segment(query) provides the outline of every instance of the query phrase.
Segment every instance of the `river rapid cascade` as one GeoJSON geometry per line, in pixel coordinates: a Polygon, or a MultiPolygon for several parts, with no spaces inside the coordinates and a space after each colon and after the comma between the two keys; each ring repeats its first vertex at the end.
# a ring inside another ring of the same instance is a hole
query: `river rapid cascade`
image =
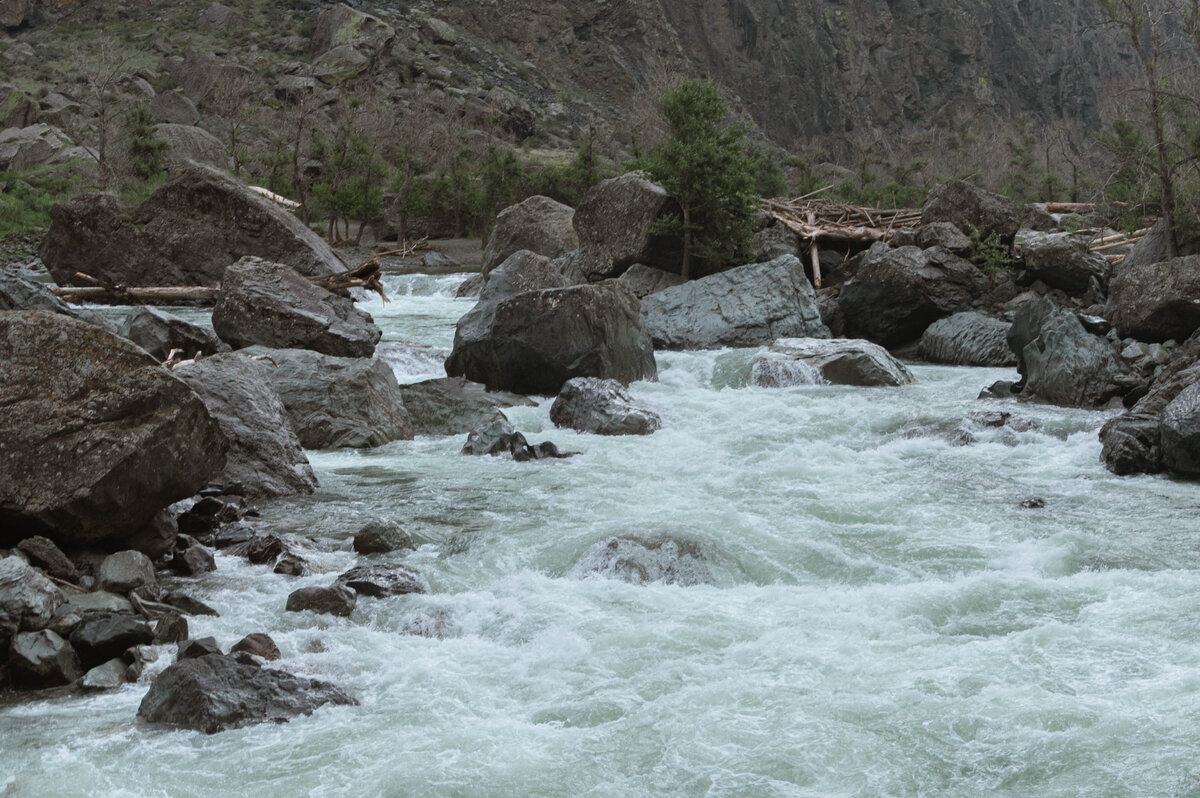
{"type": "MultiPolygon", "coordinates": [[[[291,721],[207,734],[137,724],[137,706],[169,655],[134,683],[108,693],[12,703],[0,709],[0,796],[116,796],[559,796],[1200,795],[1200,525],[1195,484],[1148,476],[1116,477],[1101,466],[1096,431],[1112,413],[976,398],[981,388],[1015,371],[910,365],[916,383],[892,389],[810,385],[772,390],[748,385],[752,349],[656,354],[661,380],[631,385],[632,396],[661,414],[664,428],[650,436],[603,437],[554,428],[548,400],[505,412],[530,441],[552,440],[576,458],[533,462],[459,455],[465,436],[421,437],[372,449],[308,452],[322,487],[313,496],[262,504],[264,522],[314,539],[311,576],[294,578],[221,554],[216,572],[185,582],[221,616],[190,618],[193,638],[212,635],[225,647],[251,631],[271,634],[291,672],[336,683],[359,701],[291,721]],[[353,532],[376,516],[396,520],[419,545],[402,559],[431,584],[431,594],[361,600],[350,618],[283,611],[287,594],[299,587],[324,584],[362,559],[348,545],[353,532]],[[1028,423],[989,426],[979,414],[999,409],[1028,423]]],[[[385,333],[379,351],[405,383],[438,376],[457,321],[473,301],[452,298],[462,276],[386,278],[392,303],[363,302],[385,333]]]]}

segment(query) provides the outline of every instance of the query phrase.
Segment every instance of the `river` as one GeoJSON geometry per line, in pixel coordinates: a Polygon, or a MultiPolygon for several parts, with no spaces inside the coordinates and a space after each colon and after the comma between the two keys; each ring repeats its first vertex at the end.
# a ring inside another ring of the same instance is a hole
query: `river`
{"type": "MultiPolygon", "coordinates": [[[[296,580],[227,555],[190,589],[222,614],[191,619],[193,636],[214,635],[226,647],[251,631],[271,634],[289,670],[340,684],[361,702],[292,721],[206,735],[138,725],[134,714],[152,676],[110,693],[11,704],[0,710],[0,795],[27,796],[979,796],[1200,796],[1200,496],[1194,484],[1144,476],[1117,478],[1101,466],[1096,431],[1109,414],[976,398],[981,388],[1013,371],[913,365],[916,384],[898,388],[748,388],[746,352],[658,353],[660,382],[632,385],[633,396],[661,412],[665,428],[649,437],[603,438],[553,428],[547,401],[508,414],[532,442],[548,439],[582,454],[572,459],[526,463],[458,455],[465,437],[425,437],[364,451],[310,452],[322,486],[316,495],[263,506],[265,522],[322,541],[308,555],[319,572],[296,580]],[[347,541],[370,517],[397,519],[421,545],[403,559],[429,579],[431,595],[361,600],[350,619],[282,611],[287,594],[301,585],[323,585],[358,560],[347,541]],[[617,536],[651,545],[617,567],[604,568],[605,542],[617,536]],[[969,418],[984,410],[1008,410],[1034,428],[986,427],[969,418]],[[663,557],[676,550],[685,558],[675,584],[652,581],[663,557]],[[964,429],[976,442],[955,445],[964,429]]],[[[408,341],[449,348],[455,322],[472,304],[452,297],[460,277],[388,277],[392,303],[366,302],[389,342],[408,341]]],[[[438,352],[413,353],[392,343],[381,349],[404,382],[438,375],[438,352]]]]}

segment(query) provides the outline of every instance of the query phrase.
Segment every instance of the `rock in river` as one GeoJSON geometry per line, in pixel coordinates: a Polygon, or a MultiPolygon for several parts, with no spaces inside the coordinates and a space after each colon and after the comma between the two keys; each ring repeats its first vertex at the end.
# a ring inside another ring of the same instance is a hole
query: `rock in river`
{"type": "Polygon", "coordinates": [[[567,382],[551,407],[550,416],[555,426],[570,428],[578,431],[603,435],[650,435],[662,427],[662,419],[657,413],[634,400],[625,387],[615,380],[604,380],[588,377],[580,377],[567,382]]]}

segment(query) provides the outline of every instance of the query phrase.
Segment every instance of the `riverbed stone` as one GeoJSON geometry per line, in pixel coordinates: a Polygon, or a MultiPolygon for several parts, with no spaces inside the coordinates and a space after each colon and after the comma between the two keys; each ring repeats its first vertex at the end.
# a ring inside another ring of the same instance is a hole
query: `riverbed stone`
{"type": "Polygon", "coordinates": [[[157,677],[138,708],[138,718],[148,723],[162,723],[212,733],[268,721],[281,722],[300,715],[307,715],[324,705],[351,705],[357,702],[340,689],[328,683],[296,676],[283,671],[239,662],[229,657],[213,655],[175,663],[157,677]]]}
{"type": "Polygon", "coordinates": [[[1200,477],[1200,383],[1194,383],[1183,390],[1168,404],[1163,413],[1161,427],[1162,462],[1165,468],[1173,473],[1193,478],[1200,477]]]}
{"type": "Polygon", "coordinates": [[[628,283],[637,297],[641,299],[665,289],[684,284],[688,281],[679,274],[639,264],[632,264],[618,279],[628,283]]]}
{"type": "Polygon", "coordinates": [[[86,617],[70,636],[70,642],[77,652],[84,667],[90,669],[124,653],[129,647],[154,643],[154,632],[146,621],[139,617],[122,614],[99,614],[86,617]]]}
{"type": "Polygon", "coordinates": [[[713,583],[714,578],[699,546],[690,541],[671,539],[646,539],[629,536],[613,536],[594,545],[575,566],[574,573],[578,578],[599,577],[619,580],[638,585],[657,583],[686,587],[713,583]]]}
{"type": "Polygon", "coordinates": [[[314,284],[288,266],[252,257],[244,257],[225,271],[213,311],[212,323],[218,336],[236,349],[257,345],[278,349],[307,349],[338,357],[371,357],[382,334],[369,315],[355,307],[353,300],[330,292],[314,284]]]}
{"type": "Polygon", "coordinates": [[[220,646],[214,637],[209,637],[188,639],[179,644],[177,655],[177,660],[191,659],[215,654],[219,656],[223,653],[220,646]]]}
{"type": "Polygon", "coordinates": [[[725,347],[751,347],[763,345],[781,337],[829,337],[829,331],[821,320],[814,291],[801,262],[793,256],[784,256],[764,263],[746,265],[656,292],[642,300],[641,317],[656,349],[711,349],[725,347]]]}
{"type": "Polygon", "coordinates": [[[328,614],[343,617],[349,617],[355,608],[358,594],[354,589],[340,583],[329,587],[319,586],[300,588],[290,593],[287,599],[285,610],[291,612],[310,611],[320,614],[328,614]]]}
{"type": "Polygon", "coordinates": [[[102,561],[99,572],[101,588],[112,593],[127,594],[136,590],[152,597],[158,594],[159,588],[153,564],[147,556],[139,551],[128,550],[111,554],[102,561]]]}
{"type": "Polygon", "coordinates": [[[281,399],[302,446],[309,449],[359,448],[376,447],[395,440],[411,440],[413,436],[412,424],[394,371],[379,358],[336,357],[302,349],[271,349],[256,346],[241,350],[239,354],[256,359],[267,371],[271,384],[281,399]]]}
{"type": "Polygon", "coordinates": [[[20,686],[38,688],[52,687],[71,683],[83,675],[78,655],[66,640],[53,631],[41,630],[19,633],[13,639],[9,656],[9,666],[13,681],[20,686]]]}
{"type": "Polygon", "coordinates": [[[86,691],[98,691],[116,689],[128,681],[126,677],[129,665],[120,657],[115,657],[88,670],[80,680],[80,688],[86,691]]]}
{"type": "Polygon", "coordinates": [[[488,424],[471,431],[460,454],[473,456],[492,455],[508,453],[518,462],[534,460],[574,457],[575,452],[562,452],[550,440],[532,445],[528,443],[524,435],[518,431],[507,419],[502,416],[488,424]]]}
{"type": "Polygon", "coordinates": [[[377,554],[416,548],[412,536],[407,532],[396,522],[390,519],[376,518],[368,522],[354,535],[353,542],[354,551],[361,554],[377,554]]]}
{"type": "Polygon", "coordinates": [[[225,469],[214,478],[242,495],[252,497],[271,497],[310,493],[317,487],[317,481],[297,436],[291,425],[283,402],[270,386],[270,376],[267,368],[255,360],[233,353],[222,353],[177,368],[173,373],[198,395],[230,443],[225,469]]]}
{"type": "Polygon", "coordinates": [[[0,312],[0,356],[5,377],[0,383],[0,503],[0,539],[41,534],[68,549],[86,544],[129,548],[167,505],[192,495],[223,467],[228,441],[192,389],[134,344],[83,322],[44,311],[0,312]]]}
{"type": "Polygon", "coordinates": [[[46,627],[52,618],[56,609],[65,601],[62,593],[40,570],[28,564],[19,556],[8,556],[0,559],[0,642],[20,631],[36,631],[46,627]]]}
{"type": "Polygon", "coordinates": [[[246,653],[266,661],[275,661],[281,659],[282,655],[275,641],[268,635],[264,633],[252,633],[245,636],[231,647],[229,654],[246,653]]]}
{"type": "Polygon", "coordinates": [[[1089,252],[1087,240],[1071,234],[1060,233],[1033,237],[1022,243],[1021,250],[1030,279],[1040,280],[1050,287],[1060,289],[1074,296],[1085,294],[1095,281],[1102,291],[1107,289],[1111,267],[1103,255],[1089,252]]]}
{"type": "Polygon", "coordinates": [[[1087,332],[1074,313],[1056,308],[1042,323],[1036,337],[1023,348],[1021,355],[1024,364],[1022,396],[1038,398],[1054,404],[1078,407],[1097,407],[1127,392],[1133,385],[1129,369],[1107,340],[1087,332]]]}
{"type": "Polygon", "coordinates": [[[197,540],[189,535],[180,534],[177,538],[170,565],[176,573],[186,576],[197,576],[216,571],[216,562],[212,552],[197,540]]]}
{"type": "Polygon", "coordinates": [[[555,426],[569,428],[582,432],[603,435],[645,435],[653,433],[662,427],[662,420],[658,413],[633,399],[626,388],[617,381],[585,377],[569,380],[557,396],[550,410],[550,417],[555,426]]]}
{"type": "Polygon", "coordinates": [[[140,307],[130,312],[121,323],[117,331],[119,335],[130,340],[151,354],[156,360],[165,361],[173,350],[179,349],[183,358],[212,355],[221,350],[221,343],[213,330],[192,323],[156,308],[140,307]]]}
{"type": "Polygon", "coordinates": [[[32,536],[19,542],[17,548],[29,558],[31,564],[45,571],[48,575],[74,584],[78,583],[80,576],[78,568],[54,542],[43,536],[32,536]]]}
{"type": "Polygon", "coordinates": [[[481,269],[485,276],[516,252],[524,250],[553,259],[578,248],[579,240],[573,226],[575,210],[546,196],[535,195],[502,210],[497,216],[484,250],[481,269]]]}
{"type": "Polygon", "coordinates": [[[1200,327],[1200,255],[1192,255],[1153,263],[1120,264],[1111,283],[1105,314],[1122,336],[1150,342],[1162,342],[1172,339],[1180,341],[1185,340],[1200,327]]]}
{"type": "Polygon", "coordinates": [[[756,359],[752,367],[752,382],[762,387],[781,387],[818,382],[840,385],[869,386],[899,386],[914,382],[914,377],[908,369],[879,345],[859,339],[815,339],[783,338],[774,342],[767,354],[756,359]]]}

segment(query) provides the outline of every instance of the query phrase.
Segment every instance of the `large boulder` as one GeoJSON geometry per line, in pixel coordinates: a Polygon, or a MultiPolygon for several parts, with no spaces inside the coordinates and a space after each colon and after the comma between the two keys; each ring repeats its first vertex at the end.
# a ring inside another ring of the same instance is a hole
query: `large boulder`
{"type": "Polygon", "coordinates": [[[352,8],[344,3],[325,5],[318,16],[310,44],[314,55],[321,55],[339,47],[351,47],[369,57],[373,57],[383,52],[396,35],[393,28],[378,17],[352,8]]]}
{"type": "Polygon", "coordinates": [[[281,399],[302,446],[311,449],[356,448],[380,446],[394,440],[412,440],[413,430],[395,374],[387,364],[377,358],[353,358],[335,357],[301,349],[274,349],[251,347],[238,353],[255,359],[266,368],[271,384],[281,399]]]}
{"type": "Polygon", "coordinates": [[[641,318],[657,349],[704,349],[760,346],[782,337],[829,338],[829,331],[821,321],[814,291],[806,276],[803,264],[794,256],[786,255],[771,261],[743,266],[660,291],[645,298],[642,303],[641,318]]]}
{"type": "Polygon", "coordinates": [[[501,416],[504,409],[519,406],[534,406],[536,403],[524,396],[506,391],[488,391],[484,385],[461,377],[446,377],[400,386],[400,391],[412,422],[414,435],[452,435],[465,434],[476,428],[490,423],[501,416]]]}
{"type": "Polygon", "coordinates": [[[28,565],[23,559],[17,556],[0,557],[0,650],[4,641],[20,631],[35,631],[44,628],[50,623],[55,611],[64,601],[61,591],[38,569],[28,565]]]}
{"type": "Polygon", "coordinates": [[[868,341],[852,339],[813,339],[786,338],[775,341],[771,346],[769,353],[756,359],[752,367],[752,379],[754,384],[764,387],[789,387],[794,385],[821,383],[861,386],[898,386],[912,383],[914,379],[910,371],[882,347],[868,341]]]}
{"type": "Polygon", "coordinates": [[[1033,397],[1058,405],[1080,407],[1095,407],[1127,392],[1132,386],[1128,368],[1107,340],[1088,332],[1075,314],[1069,311],[1058,309],[1048,315],[1042,323],[1035,338],[1022,349],[1023,371],[1022,396],[1033,397]]]}
{"type": "Polygon", "coordinates": [[[230,443],[226,466],[215,480],[234,487],[241,495],[266,497],[310,493],[317,487],[317,480],[288,418],[286,409],[278,395],[271,387],[270,374],[266,367],[255,360],[233,353],[215,355],[180,367],[173,372],[200,397],[230,443]]]}
{"type": "Polygon", "coordinates": [[[181,91],[159,92],[149,103],[148,107],[155,120],[160,123],[184,126],[193,126],[200,118],[199,112],[192,100],[181,91]]]}
{"type": "Polygon", "coordinates": [[[966,234],[974,230],[981,239],[995,234],[1002,242],[1011,244],[1020,226],[1022,215],[1020,207],[1014,202],[1001,195],[978,188],[964,181],[953,181],[935,187],[928,195],[922,209],[922,225],[939,222],[950,222],[966,234]]]}
{"type": "Polygon", "coordinates": [[[287,266],[246,256],[225,271],[213,313],[213,325],[219,337],[235,348],[259,345],[278,349],[301,348],[339,357],[371,357],[382,334],[369,314],[357,309],[351,299],[334,294],[314,284],[287,266]]]}
{"type": "Polygon", "coordinates": [[[1031,278],[1039,280],[1052,287],[1060,289],[1071,295],[1083,295],[1095,283],[1102,291],[1107,288],[1111,269],[1110,264],[1102,255],[1090,252],[1086,240],[1069,234],[1052,234],[1030,238],[1023,242],[1021,248],[1026,268],[1031,278]]]}
{"type": "Polygon", "coordinates": [[[674,210],[678,206],[662,187],[650,181],[642,173],[629,173],[622,176],[603,181],[587,191],[575,211],[573,222],[580,246],[580,270],[591,280],[620,276],[631,264],[638,263],[678,273],[682,255],[677,242],[653,232],[654,223],[674,210]]]}
{"type": "Polygon", "coordinates": [[[41,311],[0,312],[0,407],[0,529],[0,536],[43,534],[63,546],[94,544],[126,548],[163,508],[198,491],[225,463],[226,440],[220,428],[194,393],[135,344],[80,321],[41,311]]]}
{"type": "Polygon", "coordinates": [[[121,323],[118,333],[144,349],[158,360],[165,361],[173,350],[178,349],[185,358],[215,354],[222,346],[213,329],[194,324],[179,317],[151,307],[139,307],[130,312],[121,323]]]}
{"type": "Polygon", "coordinates": [[[227,267],[248,255],[284,263],[304,275],[325,275],[343,271],[346,267],[323,240],[288,211],[214,169],[194,165],[154,192],[132,212],[128,212],[117,198],[105,195],[83,195],[50,209],[52,223],[41,245],[40,256],[58,284],[77,284],[76,272],[130,286],[218,285],[227,267]]]}
{"type": "Polygon", "coordinates": [[[137,616],[122,614],[97,614],[85,617],[71,633],[69,640],[76,651],[84,668],[89,669],[122,655],[131,647],[154,643],[154,632],[147,621],[137,616]]]}
{"type": "Polygon", "coordinates": [[[525,250],[553,259],[578,248],[579,241],[573,226],[575,210],[546,196],[535,195],[499,212],[483,253],[482,271],[485,276],[516,252],[525,250]]]}
{"type": "Polygon", "coordinates": [[[21,128],[10,128],[0,131],[0,171],[27,171],[39,166],[59,165],[78,160],[90,161],[92,156],[86,148],[78,146],[61,130],[44,123],[40,123],[21,128]]]}
{"type": "Polygon", "coordinates": [[[910,245],[893,249],[877,243],[867,253],[853,279],[845,284],[838,300],[839,308],[844,315],[847,333],[889,347],[895,347],[918,338],[934,321],[957,312],[971,309],[973,301],[988,291],[991,282],[975,265],[940,248],[922,250],[910,245]]]}
{"type": "Polygon", "coordinates": [[[625,387],[615,380],[582,377],[570,380],[565,384],[551,407],[550,417],[555,426],[573,429],[581,432],[605,435],[649,435],[662,427],[662,419],[656,412],[634,400],[625,387]]]}
{"type": "Polygon", "coordinates": [[[354,699],[332,684],[293,675],[283,671],[240,662],[232,658],[215,654],[176,662],[157,677],[139,706],[138,719],[151,723],[163,723],[210,733],[268,721],[283,722],[297,716],[306,715],[325,705],[354,705],[354,699]]]}
{"type": "Polygon", "coordinates": [[[1200,327],[1200,255],[1192,255],[1153,263],[1121,264],[1110,285],[1106,315],[1123,337],[1132,337],[1143,341],[1160,342],[1172,339],[1183,341],[1200,327]]]}
{"type": "Polygon", "coordinates": [[[1016,356],[1008,344],[1007,337],[1011,324],[973,311],[965,311],[936,321],[926,329],[921,338],[919,348],[919,356],[928,362],[954,365],[1000,367],[1016,365],[1016,356]]]}
{"type": "Polygon", "coordinates": [[[1200,384],[1193,383],[1181,391],[1164,409],[1161,424],[1161,442],[1162,462],[1165,468],[1174,473],[1194,478],[1200,476],[1200,384]]]}
{"type": "Polygon", "coordinates": [[[1151,384],[1147,393],[1123,414],[1107,422],[1101,430],[1102,460],[1109,470],[1120,475],[1139,473],[1157,473],[1163,469],[1162,446],[1162,420],[1167,407],[1189,386],[1200,383],[1200,339],[1193,337],[1176,353],[1151,384]]]}
{"type": "Polygon", "coordinates": [[[463,376],[492,388],[527,394],[555,395],[569,378],[584,376],[614,378],[624,383],[658,377],[652,347],[639,318],[640,304],[629,288],[617,280],[597,284],[527,291],[496,301],[481,297],[476,313],[467,314],[458,324],[453,351],[445,363],[448,376],[463,376]]]}
{"type": "Polygon", "coordinates": [[[109,555],[101,563],[99,577],[101,589],[118,594],[127,594],[135,590],[145,591],[145,595],[156,596],[160,591],[153,563],[144,553],[134,550],[127,550],[109,555]]]}
{"type": "MultiPolygon", "coordinates": [[[[209,131],[189,124],[162,123],[156,126],[155,135],[168,146],[163,155],[165,164],[171,169],[180,169],[192,164],[202,164],[227,170],[233,165],[224,143],[209,131]]],[[[178,95],[183,100],[187,100],[182,95],[178,95]]]]}
{"type": "Polygon", "coordinates": [[[78,656],[68,642],[50,629],[17,634],[13,640],[8,662],[15,683],[21,686],[43,688],[68,684],[80,678],[83,672],[78,656]]]}
{"type": "Polygon", "coordinates": [[[677,273],[662,270],[640,264],[633,264],[623,273],[619,279],[628,283],[638,298],[642,299],[649,295],[668,288],[684,284],[688,281],[677,273]]]}
{"type": "Polygon", "coordinates": [[[77,317],[76,310],[53,294],[44,284],[28,280],[11,271],[0,269],[0,311],[11,310],[41,310],[72,317],[77,317]]]}

